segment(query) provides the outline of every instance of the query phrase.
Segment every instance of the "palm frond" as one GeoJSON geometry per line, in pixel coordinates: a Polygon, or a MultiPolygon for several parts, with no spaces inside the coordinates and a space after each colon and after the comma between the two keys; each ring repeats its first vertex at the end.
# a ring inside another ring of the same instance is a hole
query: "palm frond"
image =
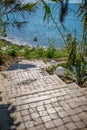
{"type": "Polygon", "coordinates": [[[25,4],[19,8],[21,9],[19,10],[28,11],[33,11],[36,7],[38,2],[32,3],[34,2],[28,2],[30,3],[25,4]]]}
{"type": "Polygon", "coordinates": [[[63,0],[52,0],[52,1],[58,3],[56,2],[61,2],[63,0]]]}
{"type": "Polygon", "coordinates": [[[44,18],[43,18],[45,21],[47,17],[48,18],[51,14],[51,12],[50,8],[47,3],[43,0],[40,1],[43,3],[45,11],[44,18]]]}

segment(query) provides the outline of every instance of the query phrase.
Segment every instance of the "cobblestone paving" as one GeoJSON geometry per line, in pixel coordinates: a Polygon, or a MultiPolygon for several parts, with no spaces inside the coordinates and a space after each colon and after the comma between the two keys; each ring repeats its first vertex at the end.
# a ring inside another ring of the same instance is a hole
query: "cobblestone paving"
{"type": "Polygon", "coordinates": [[[15,107],[15,111],[10,113],[10,115],[14,120],[14,122],[11,128],[11,129],[22,130],[87,130],[87,89],[85,88],[79,88],[79,86],[74,83],[66,85],[62,80],[55,75],[51,75],[51,76],[46,73],[44,69],[47,66],[41,61],[24,61],[20,63],[20,67],[16,65],[14,69],[14,65],[9,69],[13,71],[9,71],[2,73],[5,77],[5,83],[4,90],[3,92],[6,97],[6,101],[12,105],[10,107],[14,106],[15,107]],[[37,66],[35,67],[29,67],[30,63],[33,66],[37,66]]]}

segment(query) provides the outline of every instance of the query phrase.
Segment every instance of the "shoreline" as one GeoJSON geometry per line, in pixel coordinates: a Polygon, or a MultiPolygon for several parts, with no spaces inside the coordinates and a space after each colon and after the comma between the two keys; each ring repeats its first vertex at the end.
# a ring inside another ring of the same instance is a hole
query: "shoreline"
{"type": "MultiPolygon", "coordinates": [[[[14,44],[18,46],[23,47],[27,45],[28,46],[31,48],[35,48],[40,47],[44,49],[46,49],[50,46],[45,46],[39,45],[37,46],[36,44],[36,46],[26,42],[17,40],[13,38],[6,37],[0,36],[0,39],[6,42],[8,43],[6,44],[14,44]],[[21,44],[20,45],[20,43],[21,43],[21,44]]],[[[64,48],[66,46],[62,47],[64,46],[60,47],[55,47],[55,49],[60,50],[64,48]]]]}
{"type": "MultiPolygon", "coordinates": [[[[21,46],[25,46],[26,45],[30,47],[31,48],[37,48],[37,46],[33,45],[32,45],[29,43],[21,41],[19,41],[13,38],[5,37],[0,36],[0,39],[3,40],[9,44],[14,44],[21,47],[21,46]],[[21,43],[23,44],[20,44],[21,43]]],[[[40,46],[42,45],[38,46],[44,48],[42,49],[47,49],[49,47],[44,46],[40,46]]],[[[60,47],[59,49],[61,49],[60,47]]]]}
{"type": "MultiPolygon", "coordinates": [[[[20,44],[21,41],[19,41],[13,38],[5,37],[0,36],[0,39],[3,40],[9,44],[14,44],[20,46],[24,46],[29,44],[27,43],[25,43],[21,42],[24,44],[20,44]]],[[[28,45],[32,47],[32,45],[30,44],[28,45]]]]}

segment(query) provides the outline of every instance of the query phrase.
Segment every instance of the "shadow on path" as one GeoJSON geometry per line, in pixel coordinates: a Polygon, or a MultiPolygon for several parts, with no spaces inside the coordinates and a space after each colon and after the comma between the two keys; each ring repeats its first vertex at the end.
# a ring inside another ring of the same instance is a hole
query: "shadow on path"
{"type": "Polygon", "coordinates": [[[12,71],[13,70],[22,69],[35,68],[36,68],[36,65],[32,64],[25,64],[19,63],[15,63],[11,65],[7,70],[12,71]]]}
{"type": "Polygon", "coordinates": [[[28,80],[24,80],[15,84],[16,85],[27,85],[28,83],[28,85],[32,84],[32,83],[37,81],[37,79],[26,79],[28,80]]]}
{"type": "Polygon", "coordinates": [[[11,117],[11,114],[15,112],[16,110],[17,109],[13,106],[11,105],[13,104],[0,104],[0,130],[16,130],[16,127],[20,125],[20,122],[19,122],[16,124],[14,124],[14,121],[15,119],[11,117]]]}

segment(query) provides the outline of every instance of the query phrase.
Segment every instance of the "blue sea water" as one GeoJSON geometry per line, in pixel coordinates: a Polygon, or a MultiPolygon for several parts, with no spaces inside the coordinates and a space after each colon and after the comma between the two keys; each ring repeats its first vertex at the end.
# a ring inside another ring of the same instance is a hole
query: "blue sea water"
{"type": "MultiPolygon", "coordinates": [[[[41,3],[36,10],[35,12],[31,13],[29,17],[25,19],[27,19],[28,23],[24,24],[21,29],[14,28],[13,26],[10,26],[7,31],[7,36],[10,38],[12,38],[20,42],[20,44],[30,44],[34,46],[40,45],[41,46],[46,46],[46,48],[49,44],[54,42],[56,47],[60,48],[61,47],[65,46],[64,42],[60,34],[57,29],[56,29],[54,24],[52,20],[46,21],[43,20],[44,14],[44,9],[41,3]],[[37,42],[34,41],[34,38],[37,37],[37,42]]],[[[77,18],[77,12],[75,15],[74,11],[76,12],[78,9],[79,5],[77,4],[69,4],[69,8],[67,16],[65,18],[64,23],[63,23],[66,29],[66,30],[63,29],[60,22],[59,21],[59,12],[60,5],[55,4],[53,3],[49,3],[51,7],[53,14],[57,23],[65,38],[66,40],[66,37],[67,33],[71,32],[74,37],[75,33],[75,29],[76,31],[76,36],[78,41],[81,41],[82,33],[82,25],[81,18],[77,18]]]]}

